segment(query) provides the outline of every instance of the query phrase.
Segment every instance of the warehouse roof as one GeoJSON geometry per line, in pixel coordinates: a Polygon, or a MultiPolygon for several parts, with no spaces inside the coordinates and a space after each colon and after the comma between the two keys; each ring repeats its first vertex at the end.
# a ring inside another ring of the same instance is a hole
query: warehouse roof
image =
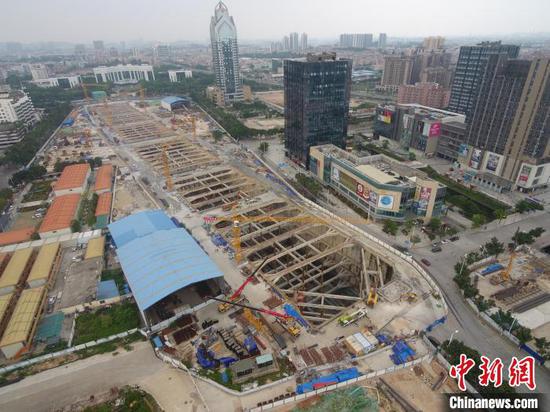
{"type": "Polygon", "coordinates": [[[31,235],[35,232],[33,227],[26,228],[4,232],[0,233],[0,246],[17,243],[25,242],[31,239],[31,235]]]}
{"type": "Polygon", "coordinates": [[[167,96],[162,99],[162,102],[169,104],[173,104],[179,102],[187,102],[188,100],[184,98],[176,96],[167,96]]]}
{"type": "Polygon", "coordinates": [[[85,259],[89,259],[103,256],[104,252],[105,240],[105,236],[101,236],[89,240],[86,251],[85,255],[85,259]]]}
{"type": "MultiPolygon", "coordinates": [[[[3,319],[9,306],[9,304],[14,294],[15,293],[8,293],[10,294],[2,295],[0,297],[0,322],[3,319]]],[[[1,332],[0,330],[0,334],[1,336],[1,332]]]]}
{"type": "Polygon", "coordinates": [[[8,287],[17,285],[24,271],[28,261],[30,259],[33,249],[31,248],[23,248],[25,249],[20,249],[14,252],[0,279],[0,288],[8,287]]]}
{"type": "Polygon", "coordinates": [[[96,179],[94,189],[94,191],[98,191],[112,188],[111,187],[112,182],[113,166],[110,164],[105,164],[99,168],[96,175],[96,179]]]}
{"type": "Polygon", "coordinates": [[[54,190],[58,190],[71,189],[82,187],[86,181],[87,175],[90,170],[90,165],[87,163],[82,163],[66,166],[54,186],[54,190]]]}
{"type": "Polygon", "coordinates": [[[127,243],[139,237],[142,237],[157,231],[176,228],[176,226],[168,216],[162,210],[149,210],[133,214],[109,225],[109,230],[117,247],[122,247],[127,243]]]}
{"type": "Polygon", "coordinates": [[[106,192],[99,195],[97,205],[96,204],[95,216],[107,215],[110,213],[112,198],[112,193],[110,192],[106,192]]]}
{"type": "Polygon", "coordinates": [[[28,343],[30,333],[34,324],[37,313],[43,300],[45,288],[42,287],[24,290],[18,300],[13,313],[0,342],[0,347],[7,346],[19,342],[28,343]]]}
{"type": "Polygon", "coordinates": [[[50,275],[52,267],[53,266],[58,252],[60,247],[60,242],[53,242],[55,243],[50,243],[43,246],[40,249],[30,272],[27,282],[43,279],[48,279],[50,275]]]}
{"type": "Polygon", "coordinates": [[[70,194],[56,197],[49,208],[39,230],[39,233],[50,232],[48,231],[63,229],[70,227],[71,222],[75,216],[80,198],[80,194],[70,194]]]}
{"type": "MultiPolygon", "coordinates": [[[[143,236],[136,236],[131,227],[136,220],[132,219],[133,215],[116,222],[118,231],[123,234],[122,240],[129,238],[125,234],[134,233],[133,239],[126,242],[117,248],[117,253],[124,273],[138,305],[142,312],[173,292],[190,285],[198,282],[222,276],[222,272],[187,231],[180,228],[173,228],[153,230],[149,233],[143,230],[143,236]]],[[[155,214],[157,221],[167,226],[167,222],[155,214]]],[[[160,211],[163,216],[171,222],[167,215],[160,211]]]]}

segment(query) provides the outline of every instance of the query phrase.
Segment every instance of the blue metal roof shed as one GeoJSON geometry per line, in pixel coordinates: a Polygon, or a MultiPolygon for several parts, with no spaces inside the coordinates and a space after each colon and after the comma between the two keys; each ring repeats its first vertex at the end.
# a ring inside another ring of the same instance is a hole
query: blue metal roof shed
{"type": "Polygon", "coordinates": [[[109,230],[113,226],[112,235],[115,242],[118,246],[117,252],[122,268],[139,308],[142,313],[163,298],[185,287],[198,282],[223,276],[222,272],[187,231],[180,228],[175,228],[173,223],[163,211],[152,211],[135,214],[109,225],[109,230]],[[161,217],[158,213],[164,215],[165,219],[161,217]],[[167,227],[169,222],[171,227],[167,227]]]}
{"type": "Polygon", "coordinates": [[[108,225],[109,230],[116,246],[120,248],[129,242],[137,238],[142,237],[160,230],[165,230],[172,229],[177,227],[171,219],[161,210],[148,210],[131,215],[108,225]]]}

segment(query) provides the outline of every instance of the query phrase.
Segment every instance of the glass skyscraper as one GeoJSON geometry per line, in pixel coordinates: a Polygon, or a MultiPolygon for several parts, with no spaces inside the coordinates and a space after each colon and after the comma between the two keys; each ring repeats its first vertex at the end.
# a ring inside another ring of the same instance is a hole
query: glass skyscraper
{"type": "Polygon", "coordinates": [[[331,143],[344,149],[348,125],[352,61],[345,59],[336,59],[335,53],[324,53],[320,55],[308,55],[306,60],[284,60],[285,150],[287,156],[304,167],[308,168],[309,150],[311,146],[331,143]]]}
{"type": "Polygon", "coordinates": [[[236,27],[232,16],[230,16],[226,5],[220,1],[215,8],[215,15],[211,18],[210,31],[213,60],[213,64],[217,86],[223,95],[224,104],[230,104],[235,101],[241,101],[243,98],[242,86],[239,65],[239,58],[236,27]]]}

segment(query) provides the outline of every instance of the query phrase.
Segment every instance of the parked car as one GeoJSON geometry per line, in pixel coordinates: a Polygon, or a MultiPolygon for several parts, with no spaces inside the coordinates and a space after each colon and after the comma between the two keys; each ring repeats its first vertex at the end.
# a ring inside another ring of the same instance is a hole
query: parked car
{"type": "Polygon", "coordinates": [[[421,263],[422,263],[426,266],[431,266],[431,265],[430,261],[425,258],[423,258],[422,260],[421,258],[421,263]]]}
{"type": "Polygon", "coordinates": [[[452,236],[448,239],[453,242],[459,240],[459,236],[457,235],[453,235],[455,236],[452,236]]]}
{"type": "Polygon", "coordinates": [[[437,245],[439,246],[433,246],[431,250],[434,253],[441,252],[442,250],[441,246],[437,245]]]}

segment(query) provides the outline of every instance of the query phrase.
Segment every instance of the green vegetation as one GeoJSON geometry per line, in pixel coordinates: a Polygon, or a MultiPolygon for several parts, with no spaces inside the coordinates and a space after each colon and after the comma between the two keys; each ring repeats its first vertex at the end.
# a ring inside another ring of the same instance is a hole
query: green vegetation
{"type": "Polygon", "coordinates": [[[395,236],[397,233],[399,227],[398,223],[392,220],[387,219],[383,221],[383,231],[388,234],[395,236]]]}
{"type": "Polygon", "coordinates": [[[193,100],[198,104],[212,117],[232,136],[237,140],[242,138],[251,137],[259,135],[273,135],[278,134],[282,131],[278,129],[263,130],[259,129],[251,129],[246,126],[233,114],[223,108],[219,107],[202,94],[196,93],[192,95],[193,100]]]}
{"type": "Polygon", "coordinates": [[[267,152],[269,148],[269,143],[267,142],[261,142],[259,145],[259,151],[262,156],[264,156],[267,152]]]}
{"type": "Polygon", "coordinates": [[[498,254],[499,255],[505,251],[504,244],[497,239],[496,237],[492,237],[489,241],[484,244],[484,249],[489,256],[495,256],[495,258],[498,258],[498,254]]]}
{"type": "Polygon", "coordinates": [[[13,196],[13,192],[10,188],[0,189],[0,211],[3,211],[7,205],[11,200],[13,196]]]}
{"type": "Polygon", "coordinates": [[[75,219],[71,221],[71,229],[72,233],[76,233],[80,232],[82,227],[81,226],[80,221],[75,219]]]}
{"type": "Polygon", "coordinates": [[[51,192],[53,180],[43,180],[41,181],[37,181],[33,182],[31,187],[29,191],[23,198],[23,202],[30,202],[46,200],[51,192]]]}
{"type": "MultiPolygon", "coordinates": [[[[460,341],[455,339],[451,342],[447,341],[443,343],[441,347],[448,361],[453,365],[458,365],[460,361],[460,354],[464,354],[469,358],[474,360],[476,365],[480,365],[481,363],[480,353],[474,349],[467,346],[460,341]]],[[[511,394],[515,393],[515,389],[509,386],[505,380],[500,387],[496,388],[492,385],[484,386],[479,385],[479,381],[478,378],[482,371],[479,367],[474,366],[466,376],[466,380],[482,395],[496,395],[511,394]]]]}
{"type": "Polygon", "coordinates": [[[540,338],[535,338],[535,345],[537,349],[539,354],[546,360],[550,360],[550,342],[544,337],[540,338]]]}
{"type": "Polygon", "coordinates": [[[27,169],[24,169],[14,173],[10,179],[10,184],[15,187],[21,184],[25,184],[34,180],[42,178],[47,172],[46,168],[42,166],[33,165],[27,169]]]}
{"type": "Polygon", "coordinates": [[[512,239],[517,245],[530,244],[534,243],[535,239],[539,237],[544,233],[545,229],[540,227],[531,230],[527,232],[519,231],[519,230],[513,235],[512,239]]]}
{"type": "Polygon", "coordinates": [[[374,103],[368,102],[364,102],[362,103],[352,109],[359,110],[364,109],[368,109],[376,107],[376,104],[374,103]]]}
{"type": "Polygon", "coordinates": [[[162,410],[155,400],[151,395],[140,389],[131,387],[123,387],[119,393],[116,399],[89,407],[83,409],[83,412],[161,412],[162,410]]]}
{"type": "Polygon", "coordinates": [[[472,219],[474,215],[479,214],[485,216],[486,222],[492,221],[497,218],[496,211],[505,211],[509,209],[507,205],[482,193],[471,189],[445,176],[439,174],[429,166],[423,169],[431,178],[447,186],[446,201],[460,208],[466,217],[472,219]]]}
{"type": "Polygon", "coordinates": [[[244,118],[249,118],[259,116],[263,116],[267,118],[270,118],[279,114],[271,109],[262,102],[260,101],[254,101],[252,102],[238,102],[233,104],[232,109],[236,111],[239,117],[244,118]]]}
{"type": "Polygon", "coordinates": [[[506,210],[502,209],[497,209],[495,212],[495,218],[497,219],[499,223],[506,218],[508,214],[506,210]]]}
{"type": "Polygon", "coordinates": [[[301,173],[297,173],[293,182],[293,186],[303,195],[313,201],[318,198],[321,194],[323,190],[322,185],[314,178],[301,173]]]}
{"type": "Polygon", "coordinates": [[[491,318],[503,329],[511,332],[514,336],[516,336],[521,343],[525,343],[531,340],[532,338],[531,330],[520,325],[515,319],[512,315],[510,311],[505,312],[500,309],[498,311],[491,315],[491,318]]]}
{"type": "Polygon", "coordinates": [[[485,215],[481,214],[475,214],[471,217],[472,223],[472,228],[477,228],[485,224],[487,220],[485,215]]]}
{"type": "Polygon", "coordinates": [[[106,269],[102,271],[101,277],[101,281],[110,280],[114,280],[118,288],[120,295],[124,294],[124,286],[126,285],[126,281],[123,272],[121,268],[116,269],[106,269]]]}
{"type": "Polygon", "coordinates": [[[137,306],[132,302],[126,301],[107,308],[102,308],[95,311],[82,314],[76,317],[74,345],[77,345],[113,335],[119,333],[135,328],[139,327],[140,321],[137,306]]]}
{"type": "Polygon", "coordinates": [[[416,159],[416,154],[413,152],[409,152],[408,155],[408,160],[413,161],[417,160],[416,159]]]}
{"type": "Polygon", "coordinates": [[[221,141],[224,135],[225,134],[221,131],[217,129],[213,131],[212,134],[213,137],[215,142],[217,142],[221,141]]]}
{"type": "Polygon", "coordinates": [[[207,73],[195,71],[192,78],[188,78],[184,79],[180,82],[174,83],[170,82],[167,76],[163,79],[157,79],[153,81],[145,82],[141,82],[140,84],[146,91],[147,96],[178,95],[182,95],[203,94],[207,87],[215,83],[215,77],[213,73],[207,73]]]}
{"type": "Polygon", "coordinates": [[[274,90],[281,90],[284,88],[283,87],[279,85],[275,85],[271,84],[261,83],[251,79],[243,79],[243,84],[246,85],[250,86],[253,92],[271,91],[274,90]]]}
{"type": "Polygon", "coordinates": [[[478,293],[478,289],[473,285],[470,274],[471,273],[466,264],[464,264],[461,262],[457,262],[454,267],[455,275],[453,279],[458,286],[463,292],[466,298],[474,298],[478,293]]]}
{"type": "Polygon", "coordinates": [[[516,203],[515,207],[515,211],[522,214],[526,212],[534,211],[535,210],[543,210],[544,208],[542,204],[526,201],[528,200],[521,200],[516,203]]]}
{"type": "Polygon", "coordinates": [[[363,147],[374,154],[383,154],[394,159],[400,161],[404,161],[408,160],[403,157],[388,149],[388,143],[386,139],[382,145],[383,146],[379,146],[371,143],[367,143],[363,144],[363,147]]]}

